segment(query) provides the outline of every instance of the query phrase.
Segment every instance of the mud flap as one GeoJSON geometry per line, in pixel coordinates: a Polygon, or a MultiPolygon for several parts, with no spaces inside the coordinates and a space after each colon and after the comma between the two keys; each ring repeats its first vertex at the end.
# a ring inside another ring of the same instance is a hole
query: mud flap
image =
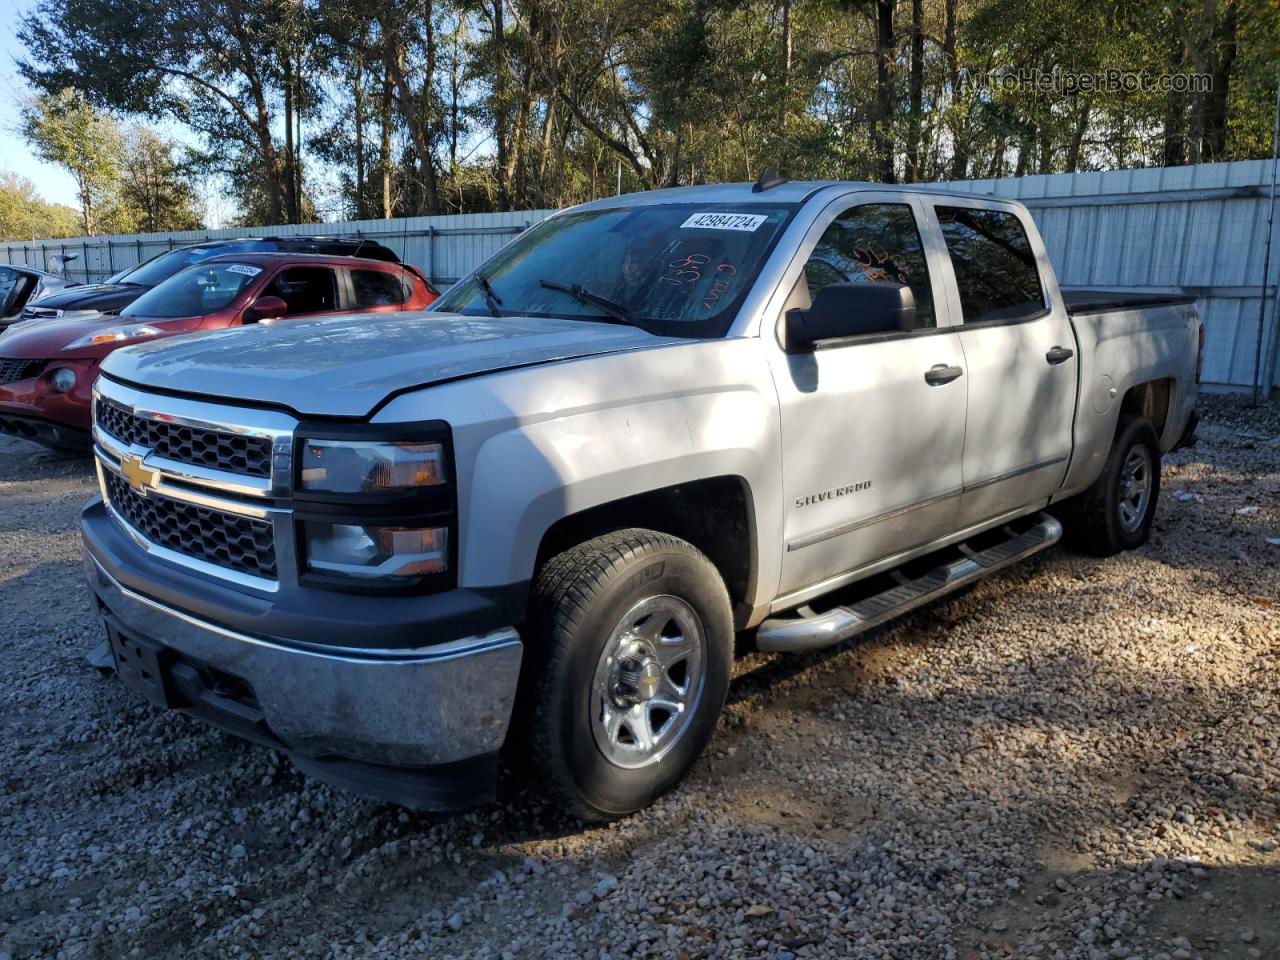
{"type": "Polygon", "coordinates": [[[97,670],[104,676],[109,676],[115,673],[115,664],[111,649],[109,640],[104,640],[86,654],[86,660],[90,666],[97,670]]]}

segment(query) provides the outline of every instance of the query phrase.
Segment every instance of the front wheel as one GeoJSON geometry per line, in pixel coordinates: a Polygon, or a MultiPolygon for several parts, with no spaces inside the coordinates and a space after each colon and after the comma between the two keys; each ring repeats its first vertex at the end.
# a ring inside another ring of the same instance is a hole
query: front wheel
{"type": "Polygon", "coordinates": [[[557,555],[545,564],[535,584],[524,680],[532,713],[527,764],[547,790],[583,820],[604,821],[634,812],[680,782],[711,738],[726,695],[732,667],[733,628],[727,591],[714,566],[688,542],[657,532],[632,528],[592,539],[557,555]]]}
{"type": "Polygon", "coordinates": [[[1071,503],[1066,517],[1071,538],[1078,548],[1097,556],[1107,556],[1141,546],[1149,537],[1160,490],[1160,452],[1155,431],[1149,420],[1135,416],[1123,416],[1119,424],[1116,435],[1101,474],[1092,486],[1071,503]]]}

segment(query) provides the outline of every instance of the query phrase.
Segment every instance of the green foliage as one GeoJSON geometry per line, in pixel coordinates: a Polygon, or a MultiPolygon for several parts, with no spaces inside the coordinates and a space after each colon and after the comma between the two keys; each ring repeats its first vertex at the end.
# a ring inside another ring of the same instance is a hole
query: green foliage
{"type": "Polygon", "coordinates": [[[135,125],[125,134],[125,147],[118,186],[117,203],[121,216],[132,219],[131,228],[112,232],[136,233],[200,229],[203,225],[193,184],[188,169],[174,158],[175,147],[154,131],[140,125],[135,125]]]}
{"type": "Polygon", "coordinates": [[[95,235],[98,225],[98,213],[117,179],[123,152],[121,136],[114,121],[94,108],[81,91],[67,87],[39,97],[27,105],[22,112],[22,132],[41,158],[66,168],[76,181],[81,209],[82,226],[86,235],[95,235]]]}
{"type": "MultiPolygon", "coordinates": [[[[248,223],[286,223],[319,216],[364,217],[566,205],[623,190],[754,178],[769,164],[796,178],[937,180],[1239,159],[1267,155],[1280,49],[1280,0],[649,0],[148,0],[42,0],[22,21],[23,77],[50,98],[72,85],[85,91],[80,104],[182,122],[204,140],[186,166],[223,178],[248,223]],[[1150,79],[1196,72],[1209,80],[1210,89],[1074,87],[1061,81],[1115,70],[1150,79]],[[1005,86],[999,78],[1020,75],[1059,79],[1048,86],[1005,86]]],[[[174,193],[167,208],[190,212],[191,204],[174,193]]]]}
{"type": "Polygon", "coordinates": [[[23,110],[23,134],[42,158],[65,167],[76,180],[81,208],[77,234],[94,235],[193,229],[202,226],[189,170],[174,159],[174,146],[152,130],[136,124],[125,133],[111,116],[95,107],[80,90],[65,88],[35,99],[23,110]]]}
{"type": "Polygon", "coordinates": [[[0,241],[27,241],[78,236],[81,232],[81,224],[76,211],[64,205],[47,203],[41,198],[32,182],[11,172],[0,172],[0,241]]]}

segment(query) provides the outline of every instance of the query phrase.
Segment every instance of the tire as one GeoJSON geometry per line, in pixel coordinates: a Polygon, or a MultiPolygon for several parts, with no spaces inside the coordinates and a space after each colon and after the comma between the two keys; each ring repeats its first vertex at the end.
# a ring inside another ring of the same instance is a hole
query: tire
{"type": "Polygon", "coordinates": [[[605,822],[637,811],[681,781],[710,740],[728,691],[734,636],[728,593],[714,565],[692,545],[675,537],[645,529],[626,529],[588,540],[548,560],[537,577],[533,591],[521,697],[528,730],[518,745],[526,754],[515,759],[538,779],[551,798],[585,821],[605,822]]]}
{"type": "Polygon", "coordinates": [[[1062,516],[1067,524],[1071,543],[1082,552],[1102,557],[1137,548],[1147,542],[1158,501],[1160,486],[1160,453],[1157,436],[1151,423],[1144,418],[1122,413],[1112,446],[1100,475],[1090,488],[1064,505],[1062,516]],[[1146,478],[1126,487],[1126,480],[1136,473],[1146,478]],[[1145,497],[1141,496],[1140,488],[1145,482],[1145,497]]]}

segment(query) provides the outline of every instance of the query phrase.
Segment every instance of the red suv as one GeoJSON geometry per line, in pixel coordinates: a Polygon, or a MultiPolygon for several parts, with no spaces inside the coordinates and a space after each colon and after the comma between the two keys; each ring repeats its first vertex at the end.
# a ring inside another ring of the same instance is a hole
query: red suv
{"type": "Polygon", "coordinates": [[[119,347],[167,336],[305,316],[423,310],[440,295],[419,271],[407,265],[359,258],[301,254],[245,253],[211,257],[178,273],[141,295],[117,314],[98,314],[87,317],[36,319],[15,324],[0,336],[0,431],[61,449],[89,448],[91,390],[103,357],[119,347]]]}

